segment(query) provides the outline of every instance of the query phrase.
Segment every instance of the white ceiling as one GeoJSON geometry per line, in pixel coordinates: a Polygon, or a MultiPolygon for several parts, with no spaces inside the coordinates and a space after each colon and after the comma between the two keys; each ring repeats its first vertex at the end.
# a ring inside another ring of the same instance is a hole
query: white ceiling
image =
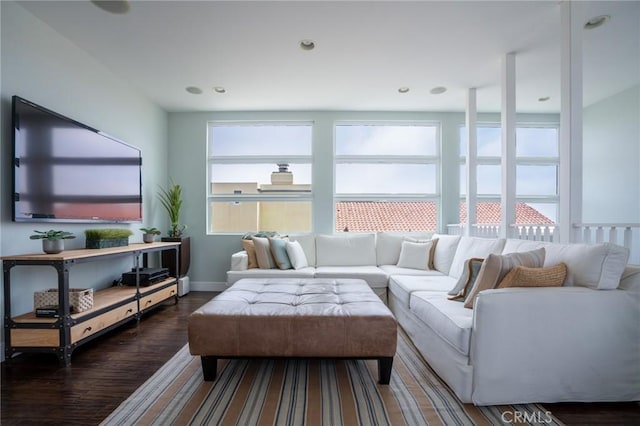
{"type": "MultiPolygon", "coordinates": [[[[500,111],[501,60],[507,52],[516,52],[517,111],[524,112],[559,112],[560,84],[560,5],[558,1],[387,1],[278,2],[266,1],[132,1],[129,13],[122,15],[109,14],[87,1],[28,1],[19,3],[167,111],[310,110],[464,111],[467,88],[477,87],[478,111],[500,111]],[[300,49],[299,42],[303,39],[312,39],[318,47],[310,52],[300,49]],[[199,86],[205,93],[195,96],[184,91],[187,86],[199,86]],[[430,88],[445,85],[447,93],[430,95],[430,88]],[[219,95],[211,90],[215,86],[224,86],[228,93],[219,95]],[[405,85],[411,92],[402,95],[396,90],[405,85]],[[544,96],[552,97],[547,103],[537,101],[544,96]]],[[[640,1],[584,2],[584,21],[602,13],[612,16],[607,25],[584,33],[585,105],[637,84],[640,79],[640,1]]]]}

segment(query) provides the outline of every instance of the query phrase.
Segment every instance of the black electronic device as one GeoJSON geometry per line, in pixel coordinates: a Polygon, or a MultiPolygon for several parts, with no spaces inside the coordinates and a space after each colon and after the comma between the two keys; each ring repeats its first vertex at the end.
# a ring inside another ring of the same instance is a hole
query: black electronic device
{"type": "MultiPolygon", "coordinates": [[[[139,284],[142,286],[147,286],[164,279],[169,276],[169,272],[167,268],[139,268],[138,272],[139,278],[139,284]]],[[[136,284],[136,271],[137,270],[133,269],[129,272],[122,273],[122,282],[124,285],[135,286],[136,284]]]]}
{"type": "Polygon", "coordinates": [[[12,97],[12,128],[13,150],[12,172],[13,178],[12,201],[14,221],[49,222],[105,222],[109,223],[128,222],[140,222],[142,218],[142,193],[141,150],[95,129],[17,96],[12,97]]]}

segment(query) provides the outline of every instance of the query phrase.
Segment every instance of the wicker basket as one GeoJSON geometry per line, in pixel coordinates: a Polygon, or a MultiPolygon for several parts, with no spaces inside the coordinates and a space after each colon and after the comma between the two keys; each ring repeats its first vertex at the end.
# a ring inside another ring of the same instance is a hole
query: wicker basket
{"type": "MultiPolygon", "coordinates": [[[[93,306],[93,289],[72,289],[69,290],[69,300],[71,312],[82,312],[91,309],[93,306]]],[[[34,292],[34,309],[45,307],[58,307],[58,288],[52,288],[42,291],[34,292]]]]}

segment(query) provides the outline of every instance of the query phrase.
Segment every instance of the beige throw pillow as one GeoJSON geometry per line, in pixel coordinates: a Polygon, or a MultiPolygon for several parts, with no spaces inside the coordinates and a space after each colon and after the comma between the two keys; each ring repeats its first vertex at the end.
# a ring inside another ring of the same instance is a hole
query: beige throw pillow
{"type": "Polygon", "coordinates": [[[531,268],[523,266],[518,266],[510,271],[498,285],[497,288],[524,287],[559,287],[564,283],[567,273],[567,266],[563,262],[553,266],[544,268],[531,268]]]}
{"type": "Polygon", "coordinates": [[[276,268],[276,264],[270,250],[270,246],[268,238],[256,237],[251,237],[254,244],[256,255],[258,265],[260,269],[271,269],[276,268]]]}
{"type": "Polygon", "coordinates": [[[251,240],[242,240],[242,246],[243,248],[246,252],[248,256],[248,268],[251,269],[258,268],[258,264],[256,256],[256,253],[253,241],[251,240]]]}
{"type": "Polygon", "coordinates": [[[538,267],[542,267],[544,263],[544,259],[545,251],[543,247],[532,251],[516,253],[512,253],[504,255],[489,254],[483,263],[473,287],[469,295],[466,299],[464,307],[472,310],[474,301],[479,292],[485,290],[495,288],[502,280],[510,270],[517,266],[538,267]]]}

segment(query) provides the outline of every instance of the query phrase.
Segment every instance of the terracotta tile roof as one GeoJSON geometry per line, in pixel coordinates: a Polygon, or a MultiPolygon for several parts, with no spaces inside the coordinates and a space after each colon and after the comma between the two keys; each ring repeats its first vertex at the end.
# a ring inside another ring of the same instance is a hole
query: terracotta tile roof
{"type": "MultiPolygon", "coordinates": [[[[338,202],[336,206],[336,231],[360,232],[373,231],[436,231],[436,202],[338,202]]],[[[516,203],[516,223],[541,223],[550,224],[554,222],[525,203],[516,203]]],[[[486,224],[493,223],[500,223],[501,209],[499,202],[479,202],[478,207],[478,223],[486,224]]],[[[460,211],[461,223],[466,222],[466,205],[461,202],[460,211]]]]}

